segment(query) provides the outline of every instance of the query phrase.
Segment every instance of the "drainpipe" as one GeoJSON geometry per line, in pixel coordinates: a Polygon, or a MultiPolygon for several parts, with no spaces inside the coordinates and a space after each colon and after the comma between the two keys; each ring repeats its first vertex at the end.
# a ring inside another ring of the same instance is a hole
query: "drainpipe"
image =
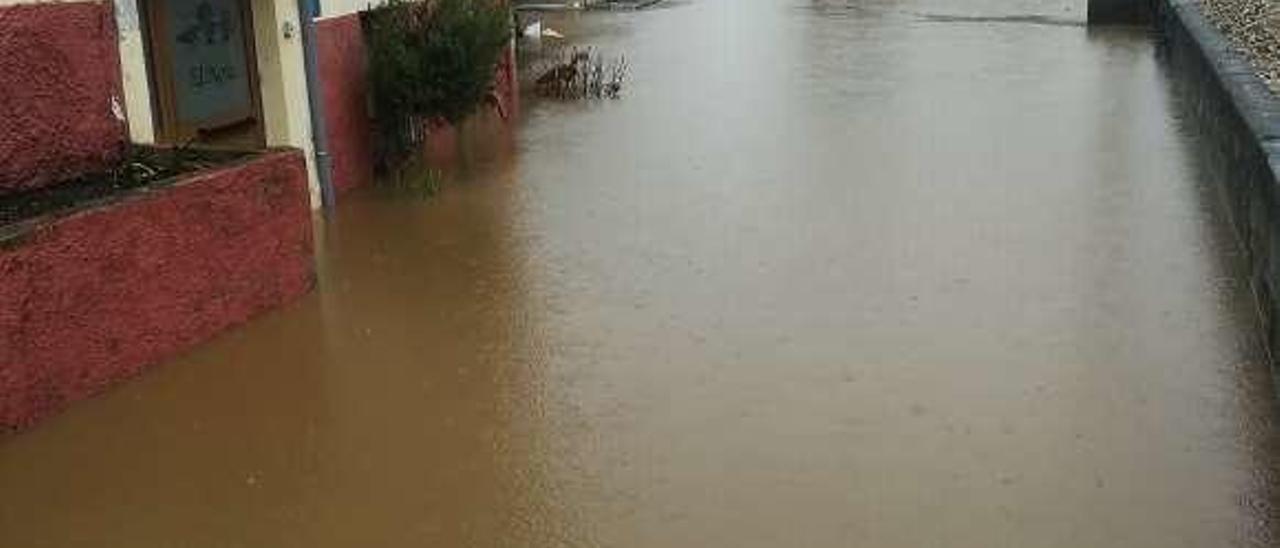
{"type": "Polygon", "coordinates": [[[320,7],[319,0],[298,0],[298,11],[303,23],[302,42],[312,135],[314,156],[322,203],[326,209],[331,209],[335,202],[332,175],[332,162],[328,151],[326,122],[322,94],[317,75],[318,65],[316,50],[316,20],[320,15],[320,7]]]}

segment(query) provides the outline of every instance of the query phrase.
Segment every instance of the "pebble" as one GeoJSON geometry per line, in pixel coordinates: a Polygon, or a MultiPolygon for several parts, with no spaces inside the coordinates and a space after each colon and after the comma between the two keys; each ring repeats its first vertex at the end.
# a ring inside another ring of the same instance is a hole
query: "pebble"
{"type": "Polygon", "coordinates": [[[1259,75],[1275,93],[1280,93],[1280,0],[1200,0],[1201,6],[1207,18],[1217,25],[1239,50],[1243,52],[1253,63],[1259,75]]]}

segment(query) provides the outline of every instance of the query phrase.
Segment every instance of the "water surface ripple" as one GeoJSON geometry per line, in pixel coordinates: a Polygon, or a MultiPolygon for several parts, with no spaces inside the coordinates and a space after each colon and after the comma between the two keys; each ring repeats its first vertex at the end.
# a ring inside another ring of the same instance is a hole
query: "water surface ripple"
{"type": "Polygon", "coordinates": [[[587,104],[527,103],[514,153],[486,161],[429,201],[355,193],[319,229],[320,290],[0,445],[0,545],[173,547],[780,547],[785,546],[1154,548],[1270,545],[1275,542],[1277,441],[1272,395],[1241,265],[1209,181],[1197,176],[1194,133],[1184,128],[1149,34],[1139,30],[1085,32],[1082,0],[686,0],[643,12],[556,16],[548,25],[631,60],[633,81],[622,100],[587,104]]]}

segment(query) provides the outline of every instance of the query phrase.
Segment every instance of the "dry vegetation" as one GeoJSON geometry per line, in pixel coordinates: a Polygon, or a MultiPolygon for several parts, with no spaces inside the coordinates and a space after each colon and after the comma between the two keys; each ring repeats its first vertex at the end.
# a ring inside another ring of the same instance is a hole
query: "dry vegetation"
{"type": "Polygon", "coordinates": [[[629,69],[624,57],[609,59],[592,48],[572,48],[561,50],[538,63],[533,70],[536,75],[535,88],[539,95],[559,99],[617,98],[620,94],[629,69]]]}

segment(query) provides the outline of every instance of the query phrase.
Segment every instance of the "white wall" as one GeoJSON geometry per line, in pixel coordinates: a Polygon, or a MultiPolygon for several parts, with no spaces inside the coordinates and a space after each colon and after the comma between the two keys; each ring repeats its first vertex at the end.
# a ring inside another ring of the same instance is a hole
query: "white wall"
{"type": "Polygon", "coordinates": [[[150,89],[146,66],[146,61],[136,0],[115,0],[115,10],[118,33],[124,102],[128,120],[130,137],[132,141],[140,143],[154,143],[155,139],[152,106],[150,99],[150,89]]]}
{"type": "Polygon", "coordinates": [[[320,0],[321,13],[322,17],[333,17],[351,14],[382,4],[385,0],[320,0]]]}
{"type": "Polygon", "coordinates": [[[255,26],[255,35],[266,141],[269,146],[290,146],[302,149],[305,153],[309,175],[312,207],[317,209],[322,204],[314,160],[308,95],[297,4],[295,0],[250,0],[255,26]]]}

